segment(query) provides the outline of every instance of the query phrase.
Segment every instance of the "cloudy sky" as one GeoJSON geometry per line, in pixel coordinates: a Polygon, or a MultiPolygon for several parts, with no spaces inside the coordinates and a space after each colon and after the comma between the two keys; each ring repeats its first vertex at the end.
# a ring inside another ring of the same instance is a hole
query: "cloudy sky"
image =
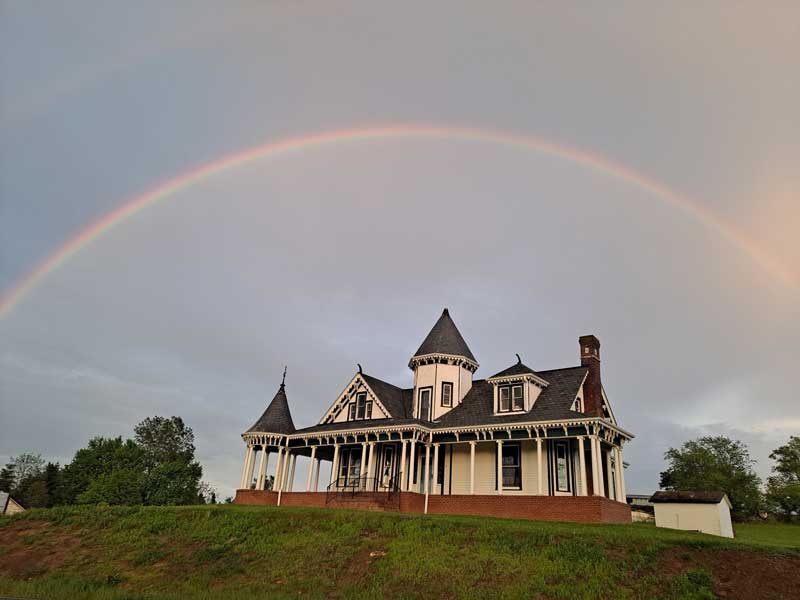
{"type": "Polygon", "coordinates": [[[625,449],[629,492],[655,490],[665,449],[705,433],[724,433],[748,442],[762,477],[770,471],[769,451],[800,430],[796,361],[800,360],[800,5],[795,2],[566,3],[273,2],[0,2],[0,289],[7,301],[32,269],[93,223],[172,178],[257,145],[336,130],[423,125],[491,131],[539,140],[539,148],[443,134],[350,138],[257,158],[183,186],[89,241],[8,304],[0,317],[0,460],[27,450],[64,463],[94,435],[132,435],[132,426],[147,415],[181,415],[194,429],[205,478],[224,496],[238,483],[244,448],[238,435],[260,415],[288,365],[288,394],[297,426],[315,424],[361,363],[367,372],[404,387],[412,385],[407,361],[446,305],[487,375],[514,363],[516,351],[535,369],[578,365],[578,335],[594,332],[602,342],[604,383],[620,424],[638,437],[625,449]],[[588,153],[602,158],[603,169],[578,159],[588,153]],[[637,184],[636,179],[658,182],[668,194],[637,184]],[[543,153],[542,140],[566,150],[543,153]]]}

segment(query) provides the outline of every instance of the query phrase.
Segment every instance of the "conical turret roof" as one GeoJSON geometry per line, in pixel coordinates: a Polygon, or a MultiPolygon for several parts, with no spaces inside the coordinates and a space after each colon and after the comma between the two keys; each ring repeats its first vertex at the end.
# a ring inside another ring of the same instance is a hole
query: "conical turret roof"
{"type": "Polygon", "coordinates": [[[435,353],[466,357],[473,362],[477,364],[476,360],[449,314],[448,308],[445,308],[442,314],[420,346],[414,357],[435,353]]]}
{"type": "Polygon", "coordinates": [[[292,419],[285,390],[285,385],[283,382],[274,397],[264,412],[252,427],[248,429],[246,433],[264,433],[287,434],[294,433],[296,429],[292,419]]]}

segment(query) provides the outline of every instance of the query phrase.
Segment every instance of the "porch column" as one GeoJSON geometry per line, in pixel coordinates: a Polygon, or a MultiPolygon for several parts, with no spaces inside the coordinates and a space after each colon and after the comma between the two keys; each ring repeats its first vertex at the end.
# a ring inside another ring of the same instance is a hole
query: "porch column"
{"type": "Polygon", "coordinates": [[[292,491],[294,481],[295,469],[296,464],[297,454],[291,454],[291,465],[287,485],[287,491],[292,491]]]}
{"type": "Polygon", "coordinates": [[[537,467],[538,483],[538,488],[537,492],[539,496],[544,494],[543,485],[543,473],[544,469],[542,451],[542,442],[541,438],[537,437],[537,459],[538,463],[537,467]]]}
{"type": "Polygon", "coordinates": [[[618,495],[617,500],[624,503],[627,502],[624,486],[623,474],[624,468],[620,447],[617,447],[613,449],[615,454],[616,476],[618,495]]]}
{"type": "Polygon", "coordinates": [[[609,450],[606,454],[606,471],[608,478],[608,498],[616,500],[616,496],[613,489],[615,482],[612,482],[611,452],[609,450]]]}
{"type": "Polygon", "coordinates": [[[255,470],[256,452],[255,446],[250,446],[250,456],[247,467],[247,475],[245,485],[246,489],[250,489],[250,486],[252,482],[254,470],[255,470]]]}
{"type": "Polygon", "coordinates": [[[470,491],[469,493],[474,496],[475,482],[475,461],[476,441],[470,441],[470,491]]]}
{"type": "Polygon", "coordinates": [[[497,440],[497,463],[496,467],[497,489],[498,496],[502,494],[503,483],[502,478],[502,448],[503,440],[497,440]]]}
{"type": "Polygon", "coordinates": [[[251,447],[248,445],[246,445],[246,450],[242,473],[240,481],[240,490],[245,488],[246,475],[247,471],[247,467],[250,457],[251,447]]]}
{"type": "Polygon", "coordinates": [[[596,443],[598,450],[598,475],[600,495],[606,497],[605,478],[603,472],[602,463],[603,459],[602,444],[600,438],[596,438],[596,443]]]}
{"type": "Polygon", "coordinates": [[[408,474],[408,481],[407,490],[414,491],[413,475],[415,468],[415,452],[416,440],[412,439],[410,442],[410,454],[408,474]]]}
{"type": "Polygon", "coordinates": [[[334,444],[334,453],[331,470],[329,488],[332,483],[336,487],[338,487],[339,457],[339,444],[334,444]]]}
{"type": "MultiPolygon", "coordinates": [[[[376,442],[370,442],[369,447],[369,454],[367,476],[367,485],[370,485],[373,479],[375,473],[376,451],[376,442]]],[[[374,490],[377,491],[377,485],[374,490]]]]}
{"type": "Polygon", "coordinates": [[[314,468],[316,448],[314,445],[311,450],[310,462],[309,462],[307,478],[306,487],[306,492],[309,492],[311,489],[311,485],[314,468]]]}
{"type": "Polygon", "coordinates": [[[425,497],[424,514],[427,514],[428,510],[428,502],[430,483],[430,443],[426,443],[426,449],[424,471],[425,497]]]}
{"type": "Polygon", "coordinates": [[[264,478],[265,478],[268,456],[267,445],[262,445],[261,455],[259,463],[258,473],[256,487],[257,490],[263,490],[264,478]]]}
{"type": "Polygon", "coordinates": [[[622,447],[617,448],[617,456],[619,459],[619,466],[617,467],[617,471],[619,474],[619,487],[622,491],[622,501],[628,503],[628,498],[625,492],[625,465],[622,461],[622,447]]]}
{"type": "Polygon", "coordinates": [[[368,443],[363,441],[362,446],[362,453],[360,466],[359,473],[359,489],[361,489],[361,480],[365,480],[365,472],[367,456],[368,443]]]}
{"type": "Polygon", "coordinates": [[[316,492],[318,491],[319,477],[320,468],[321,464],[321,458],[315,459],[314,470],[315,472],[313,482],[313,491],[316,492]]]}
{"type": "Polygon", "coordinates": [[[282,466],[283,464],[283,448],[279,446],[278,448],[276,469],[274,477],[272,491],[278,491],[280,486],[282,466]]]}
{"type": "Polygon", "coordinates": [[[585,463],[584,436],[578,436],[579,462],[580,485],[581,487],[579,496],[587,496],[587,481],[585,463]]]}
{"type": "Polygon", "coordinates": [[[406,464],[406,440],[401,440],[401,449],[400,472],[400,491],[407,491],[406,483],[407,479],[406,464]]]}
{"type": "Polygon", "coordinates": [[[599,439],[595,436],[590,436],[590,439],[592,451],[593,486],[593,495],[600,496],[604,496],[601,460],[602,460],[600,453],[601,452],[599,439]]]}
{"type": "Polygon", "coordinates": [[[434,491],[438,490],[438,485],[439,483],[438,478],[439,446],[440,444],[433,444],[434,448],[434,458],[432,467],[433,469],[433,486],[434,491]]]}
{"type": "Polygon", "coordinates": [[[287,484],[289,477],[289,473],[291,466],[291,460],[292,458],[290,450],[287,447],[285,450],[283,464],[282,469],[280,491],[287,491],[287,484]]]}

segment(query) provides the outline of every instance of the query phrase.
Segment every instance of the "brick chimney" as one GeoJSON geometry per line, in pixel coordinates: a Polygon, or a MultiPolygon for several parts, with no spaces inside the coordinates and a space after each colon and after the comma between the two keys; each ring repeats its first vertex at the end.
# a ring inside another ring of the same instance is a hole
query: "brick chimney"
{"type": "Polygon", "coordinates": [[[584,412],[589,415],[596,416],[602,416],[602,392],[600,362],[600,341],[593,335],[586,335],[579,338],[581,361],[581,365],[588,368],[588,373],[584,385],[584,412]]]}

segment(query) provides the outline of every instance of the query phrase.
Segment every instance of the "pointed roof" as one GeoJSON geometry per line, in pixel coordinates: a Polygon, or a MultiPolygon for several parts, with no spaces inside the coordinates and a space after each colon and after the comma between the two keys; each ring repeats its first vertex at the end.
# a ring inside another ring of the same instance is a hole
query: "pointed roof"
{"type": "Polygon", "coordinates": [[[246,433],[252,433],[256,432],[261,433],[290,434],[296,431],[291,415],[285,390],[285,384],[281,383],[278,391],[264,412],[252,427],[248,429],[246,433]]]}
{"type": "Polygon", "coordinates": [[[539,375],[533,369],[524,364],[521,361],[491,376],[489,379],[518,375],[528,374],[539,375]]]}
{"type": "Polygon", "coordinates": [[[444,308],[442,314],[420,346],[414,357],[430,354],[445,354],[465,357],[477,364],[476,360],[449,314],[448,308],[444,308]]]}

